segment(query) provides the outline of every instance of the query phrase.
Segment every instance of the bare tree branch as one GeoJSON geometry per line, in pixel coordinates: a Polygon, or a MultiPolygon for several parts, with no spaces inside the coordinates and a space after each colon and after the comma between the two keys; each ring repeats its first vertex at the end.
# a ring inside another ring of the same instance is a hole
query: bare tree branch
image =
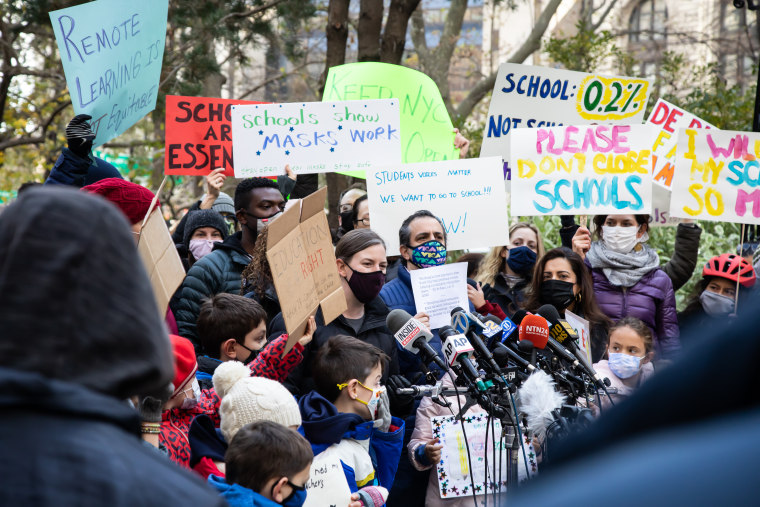
{"type": "Polygon", "coordinates": [[[293,68],[288,72],[268,79],[249,89],[237,98],[237,100],[242,100],[251,94],[269,84],[285,78],[310,65],[317,64],[324,64],[324,60],[319,61],[309,61],[297,66],[293,68]]]}
{"type": "Polygon", "coordinates": [[[231,13],[224,16],[217,23],[221,24],[231,18],[238,17],[249,17],[269,9],[281,3],[286,0],[273,0],[266,4],[245,12],[231,13]]]}

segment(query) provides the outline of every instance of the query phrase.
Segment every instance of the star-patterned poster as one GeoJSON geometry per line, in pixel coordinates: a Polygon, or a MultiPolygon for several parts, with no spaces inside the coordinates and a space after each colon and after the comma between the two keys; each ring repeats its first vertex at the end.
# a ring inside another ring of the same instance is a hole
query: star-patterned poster
{"type": "Polygon", "coordinates": [[[236,177],[271,176],[281,175],[286,164],[297,174],[331,172],[365,169],[380,162],[394,164],[401,163],[400,124],[399,101],[395,99],[377,99],[335,103],[321,102],[245,105],[232,106],[232,130],[233,158],[236,177]]]}
{"type": "MultiPolygon", "coordinates": [[[[501,437],[502,431],[500,421],[488,418],[486,412],[466,413],[461,422],[453,416],[432,417],[431,421],[433,434],[443,445],[441,459],[434,470],[438,476],[440,498],[449,498],[471,496],[474,484],[475,495],[506,493],[509,472],[512,466],[509,462],[509,443],[501,437]]],[[[531,477],[536,471],[535,453],[531,445],[526,445],[525,450],[531,477]]],[[[518,463],[518,478],[523,479],[526,475],[523,457],[521,452],[518,463]]]]}

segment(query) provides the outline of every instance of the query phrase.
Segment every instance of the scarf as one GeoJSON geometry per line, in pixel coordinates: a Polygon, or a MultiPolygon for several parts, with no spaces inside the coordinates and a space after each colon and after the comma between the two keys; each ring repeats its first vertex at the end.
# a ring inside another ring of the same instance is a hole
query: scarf
{"type": "Polygon", "coordinates": [[[607,248],[603,241],[592,242],[591,248],[585,256],[592,268],[601,269],[612,285],[622,287],[632,287],[646,274],[659,267],[659,255],[650,247],[641,243],[642,248],[638,251],[634,250],[626,254],[617,253],[607,248]]]}

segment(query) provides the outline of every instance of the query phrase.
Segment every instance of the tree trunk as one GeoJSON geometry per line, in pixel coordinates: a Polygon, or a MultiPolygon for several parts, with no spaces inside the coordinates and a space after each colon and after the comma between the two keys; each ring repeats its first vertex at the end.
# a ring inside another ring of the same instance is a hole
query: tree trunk
{"type": "Polygon", "coordinates": [[[358,62],[376,61],[380,61],[380,38],[382,26],[383,14],[383,0],[361,0],[360,5],[360,12],[357,32],[358,40],[358,62]]]}
{"type": "Polygon", "coordinates": [[[287,102],[286,87],[283,79],[274,79],[282,74],[281,70],[282,51],[279,40],[276,34],[270,33],[267,37],[268,45],[265,57],[265,74],[264,79],[265,83],[264,100],[270,102],[287,102]]]}
{"type": "Polygon", "coordinates": [[[328,217],[328,222],[330,229],[335,229],[338,227],[339,205],[340,195],[350,184],[350,177],[341,174],[330,172],[325,174],[326,178],[328,207],[329,212],[328,217]]]}
{"type": "Polygon", "coordinates": [[[328,20],[326,30],[326,37],[327,41],[325,70],[320,78],[318,91],[320,98],[324,91],[327,73],[331,67],[341,65],[345,63],[345,58],[346,46],[348,35],[348,16],[350,0],[330,0],[328,8],[328,20]]]}
{"type": "Polygon", "coordinates": [[[387,63],[400,64],[403,54],[405,43],[407,29],[410,17],[420,2],[420,0],[391,0],[387,19],[381,45],[381,61],[387,63]]]}

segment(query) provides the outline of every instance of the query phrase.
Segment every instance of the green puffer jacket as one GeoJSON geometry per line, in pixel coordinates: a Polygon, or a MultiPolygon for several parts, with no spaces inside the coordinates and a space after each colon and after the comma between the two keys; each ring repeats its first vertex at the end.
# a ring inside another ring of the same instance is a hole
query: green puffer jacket
{"type": "Polygon", "coordinates": [[[250,257],[244,249],[241,242],[242,233],[239,232],[227,238],[224,242],[216,244],[213,251],[195,263],[189,270],[186,277],[177,292],[179,296],[172,307],[180,335],[192,341],[195,346],[197,354],[201,352],[199,340],[196,331],[196,323],[202,302],[206,298],[219,293],[240,294],[241,286],[241,274],[250,261],[250,257]]]}

